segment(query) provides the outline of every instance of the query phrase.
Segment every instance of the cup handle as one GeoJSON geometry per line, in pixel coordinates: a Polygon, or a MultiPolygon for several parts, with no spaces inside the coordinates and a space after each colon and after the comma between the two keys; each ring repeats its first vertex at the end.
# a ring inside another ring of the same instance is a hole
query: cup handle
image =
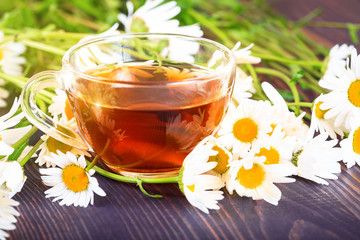
{"type": "Polygon", "coordinates": [[[60,72],[56,71],[44,71],[37,74],[30,78],[24,87],[21,94],[21,106],[22,110],[26,117],[32,124],[45,133],[59,141],[71,146],[82,149],[90,149],[85,143],[80,135],[67,127],[55,121],[41,110],[36,104],[36,97],[38,93],[42,90],[46,88],[60,88],[61,84],[57,80],[59,76],[60,72]],[[64,132],[57,130],[60,129],[66,130],[64,132]]]}

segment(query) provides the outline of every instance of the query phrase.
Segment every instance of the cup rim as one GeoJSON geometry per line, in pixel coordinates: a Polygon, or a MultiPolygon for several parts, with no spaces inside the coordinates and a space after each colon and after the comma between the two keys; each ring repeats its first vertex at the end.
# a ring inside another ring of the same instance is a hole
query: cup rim
{"type": "MultiPolygon", "coordinates": [[[[95,37],[90,39],[83,42],[79,42],[67,50],[62,59],[62,65],[72,72],[80,76],[84,79],[103,83],[104,84],[116,84],[135,85],[144,86],[175,85],[190,84],[196,82],[201,78],[203,81],[203,77],[196,77],[185,81],[171,82],[141,82],[119,81],[114,82],[110,81],[106,83],[103,78],[92,76],[78,70],[70,62],[70,58],[73,53],[78,50],[85,46],[98,42],[105,40],[118,38],[121,39],[135,37],[148,37],[150,36],[168,38],[177,38],[175,37],[184,38],[190,40],[202,41],[215,46],[228,54],[230,58],[228,65],[233,65],[235,71],[236,65],[236,57],[232,50],[231,50],[222,44],[210,39],[205,38],[201,37],[195,37],[186,35],[169,33],[120,33],[122,34],[117,34],[95,37]]],[[[210,81],[214,79],[210,77],[205,81],[210,81]]],[[[228,69],[224,68],[224,73],[228,69]]]]}

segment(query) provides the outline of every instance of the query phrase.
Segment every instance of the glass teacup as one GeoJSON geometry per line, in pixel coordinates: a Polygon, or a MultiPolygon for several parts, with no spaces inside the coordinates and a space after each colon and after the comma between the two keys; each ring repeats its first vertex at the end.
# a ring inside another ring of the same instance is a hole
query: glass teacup
{"type": "Polygon", "coordinates": [[[168,34],[122,34],[98,38],[76,45],[67,51],[63,58],[62,71],[44,71],[32,77],[23,90],[22,104],[23,110],[29,121],[52,137],[75,147],[90,149],[100,156],[103,162],[112,170],[125,176],[154,177],[163,177],[177,174],[186,155],[205,137],[214,133],[217,129],[226,112],[231,96],[235,76],[236,58],[230,50],[218,43],[202,38],[168,34]],[[36,106],[35,97],[40,90],[49,87],[61,88],[66,92],[72,111],[77,123],[80,135],[70,130],[58,131],[66,128],[46,115],[36,106]]]}

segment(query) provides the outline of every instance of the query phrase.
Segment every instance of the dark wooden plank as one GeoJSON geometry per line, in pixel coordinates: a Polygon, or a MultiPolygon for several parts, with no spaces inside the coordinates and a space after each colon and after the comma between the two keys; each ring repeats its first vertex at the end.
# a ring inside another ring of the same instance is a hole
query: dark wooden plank
{"type": "MultiPolygon", "coordinates": [[[[356,0],[300,0],[302,1],[294,0],[267,0],[276,12],[280,13],[289,19],[296,21],[299,20],[311,12],[317,9],[322,9],[322,14],[312,20],[316,21],[325,21],[345,23],[350,22],[360,24],[360,18],[359,13],[360,5],[360,1],[356,0]]],[[[347,29],[318,27],[310,27],[306,29],[311,33],[311,36],[321,41],[330,46],[337,44],[354,44],[359,51],[360,47],[360,43],[355,44],[352,42],[347,29]]],[[[360,40],[360,31],[357,35],[360,40]]]]}
{"type": "MultiPolygon", "coordinates": [[[[220,202],[221,209],[217,211],[211,211],[210,215],[205,214],[190,205],[179,190],[176,184],[146,185],[145,188],[151,193],[161,194],[165,197],[161,199],[150,198],[142,194],[134,184],[119,183],[101,176],[96,176],[101,186],[107,194],[105,198],[95,197],[95,205],[87,208],[64,207],[45,198],[44,191],[48,188],[41,183],[37,164],[30,163],[25,166],[25,172],[28,178],[22,191],[14,197],[21,204],[18,208],[21,215],[16,224],[16,230],[9,232],[11,239],[147,239],[359,239],[360,231],[360,168],[356,166],[350,169],[343,168],[338,180],[330,182],[329,186],[320,185],[298,178],[296,182],[291,184],[278,184],[283,194],[278,206],[273,206],[263,201],[253,201],[247,198],[242,198],[225,193],[225,199],[220,202]]],[[[276,10],[295,20],[303,16],[313,9],[320,7],[324,8],[324,14],[318,18],[322,20],[349,21],[359,21],[360,4],[358,0],[337,1],[305,0],[301,1],[289,0],[270,0],[276,10]]],[[[330,44],[350,42],[346,31],[337,29],[319,29],[309,28],[308,30],[330,44]]]]}

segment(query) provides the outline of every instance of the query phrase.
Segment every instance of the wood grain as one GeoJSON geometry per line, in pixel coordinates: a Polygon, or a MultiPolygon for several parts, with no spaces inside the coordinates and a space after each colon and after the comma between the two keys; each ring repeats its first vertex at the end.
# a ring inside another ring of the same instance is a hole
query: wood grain
{"type": "MultiPolygon", "coordinates": [[[[262,201],[254,201],[225,193],[225,199],[220,202],[221,211],[213,211],[208,215],[191,206],[183,196],[176,184],[145,185],[146,190],[154,194],[162,194],[165,198],[159,199],[147,197],[133,184],[120,183],[97,175],[100,186],[107,192],[107,197],[95,197],[95,205],[87,208],[64,207],[45,198],[44,191],[48,188],[41,183],[37,164],[30,163],[25,166],[25,173],[28,178],[22,191],[14,197],[20,204],[18,210],[21,214],[16,225],[16,230],[9,232],[11,239],[102,239],[262,239],[359,239],[360,233],[360,168],[356,166],[350,169],[343,168],[338,180],[329,182],[329,186],[320,185],[298,178],[296,182],[291,184],[278,184],[283,196],[277,207],[262,201]]],[[[319,18],[325,20],[354,21],[359,22],[360,2],[356,0],[339,1],[303,0],[271,0],[270,2],[277,11],[295,20],[303,16],[313,9],[320,7],[324,9],[324,14],[319,18]]],[[[311,29],[312,33],[332,44],[345,42],[350,43],[346,31],[337,29],[311,29]]]]}

